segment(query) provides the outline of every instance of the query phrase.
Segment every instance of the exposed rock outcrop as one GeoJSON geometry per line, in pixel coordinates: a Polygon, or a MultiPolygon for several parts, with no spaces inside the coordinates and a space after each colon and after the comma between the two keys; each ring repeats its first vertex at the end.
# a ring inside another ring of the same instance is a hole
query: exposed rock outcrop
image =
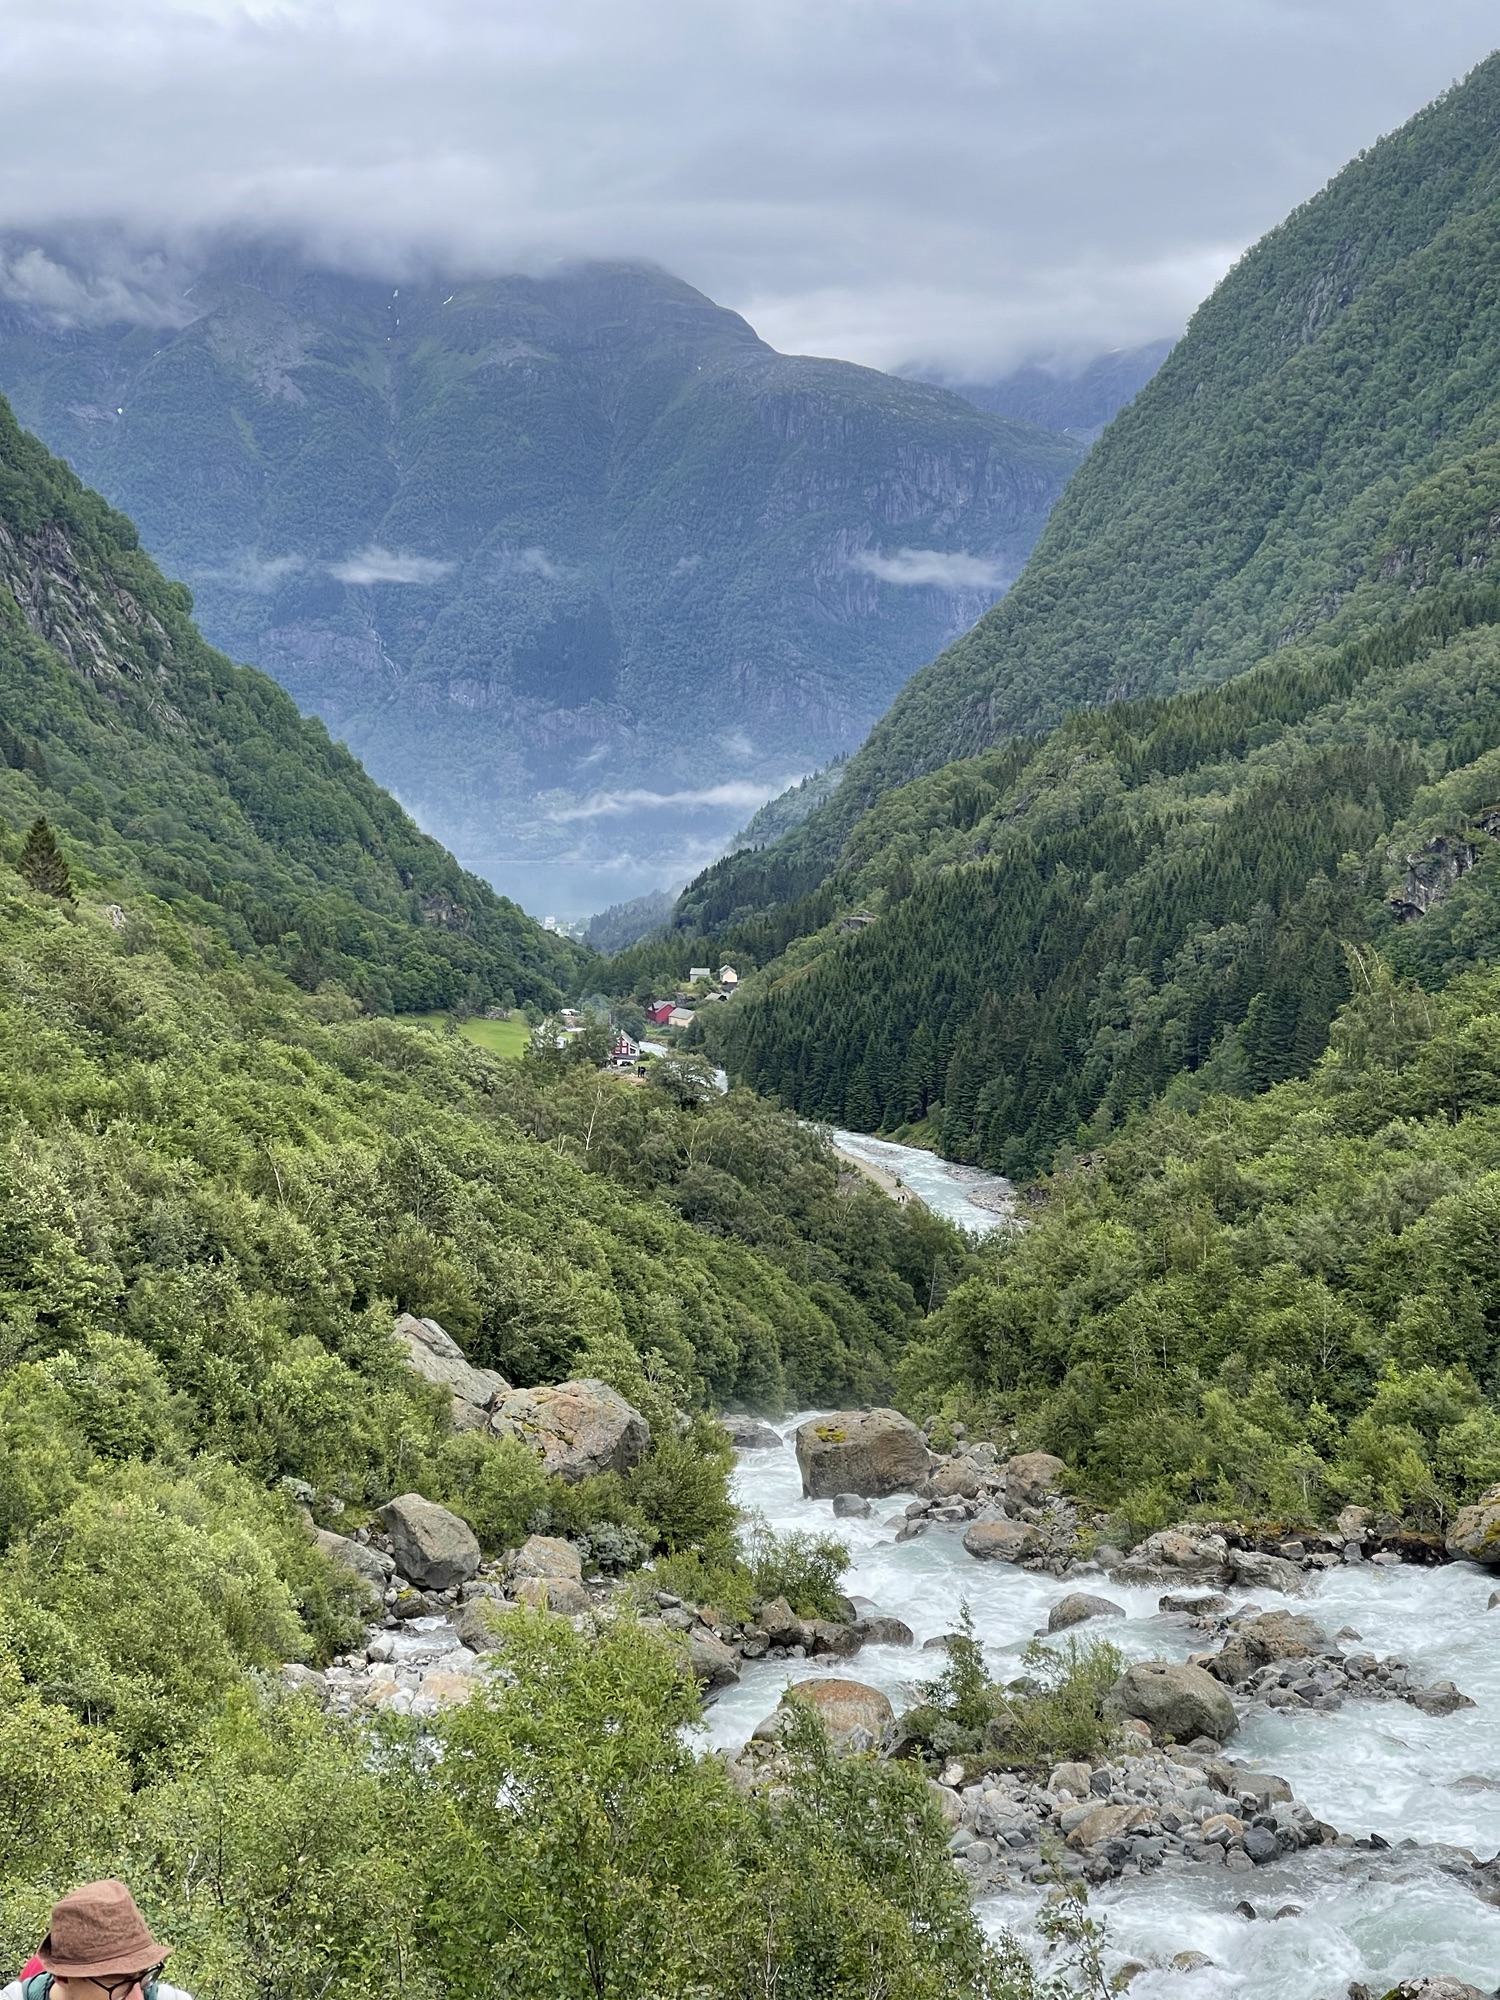
{"type": "Polygon", "coordinates": [[[606,1382],[588,1378],[557,1385],[507,1391],[495,1404],[489,1421],[495,1436],[515,1436],[538,1454],[547,1473],[572,1485],[597,1474],[629,1472],[644,1457],[652,1439],[647,1419],[606,1382]]]}
{"type": "Polygon", "coordinates": [[[1446,1548],[1451,1555],[1477,1561],[1490,1568],[1500,1568],[1500,1485],[1495,1485],[1483,1492],[1475,1503],[1459,1510],[1446,1539],[1446,1548]]]}
{"type": "Polygon", "coordinates": [[[497,1372],[472,1366],[444,1328],[435,1320],[404,1313],[396,1320],[394,1332],[414,1370],[429,1382],[447,1389],[451,1393],[453,1429],[461,1431],[481,1428],[494,1398],[507,1392],[511,1385],[497,1372]]]}

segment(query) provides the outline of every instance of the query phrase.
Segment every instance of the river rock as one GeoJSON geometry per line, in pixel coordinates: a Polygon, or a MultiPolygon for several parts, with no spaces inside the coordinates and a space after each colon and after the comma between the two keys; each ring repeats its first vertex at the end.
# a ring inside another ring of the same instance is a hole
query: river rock
{"type": "Polygon", "coordinates": [[[1285,1595],[1302,1595],[1307,1587],[1305,1573],[1293,1562],[1281,1556],[1244,1550],[1232,1550],[1229,1557],[1236,1584],[1244,1590],[1273,1590],[1285,1595]]]}
{"type": "Polygon", "coordinates": [[[1491,1567],[1500,1567],[1500,1485],[1494,1485],[1483,1492],[1474,1504],[1460,1509],[1446,1538],[1446,1552],[1455,1557],[1466,1557],[1491,1567]]]}
{"type": "Polygon", "coordinates": [[[783,1442],[782,1436],[768,1424],[752,1416],[731,1414],[720,1417],[719,1422],[728,1434],[735,1448],[741,1450],[758,1450],[781,1449],[783,1442]]]}
{"type": "Polygon", "coordinates": [[[802,1622],[783,1595],[763,1603],[757,1614],[757,1623],[766,1633],[773,1644],[801,1644],[802,1622]]]}
{"type": "Polygon", "coordinates": [[[1222,1743],[1239,1727],[1233,1703],[1219,1682],[1198,1666],[1149,1660],[1129,1667],[1112,1693],[1114,1701],[1123,1713],[1146,1723],[1157,1740],[1169,1737],[1182,1744],[1203,1735],[1222,1743]]]}
{"type": "Polygon", "coordinates": [[[1232,1610],[1232,1600],[1216,1592],[1176,1592],[1162,1595],[1158,1601],[1158,1612],[1184,1614],[1201,1620],[1221,1615],[1232,1610]]]}
{"type": "Polygon", "coordinates": [[[980,1467],[966,1457],[953,1457],[941,1462],[919,1488],[922,1497],[932,1499],[964,1498],[971,1499],[979,1495],[982,1476],[980,1467]]]}
{"type": "Polygon", "coordinates": [[[314,1531],[315,1543],[321,1552],[357,1574],[376,1591],[382,1593],[394,1573],[395,1564],[392,1558],[381,1551],[327,1530],[318,1529],[314,1531]]]}
{"type": "Polygon", "coordinates": [[[1327,1649],[1326,1635],[1309,1615],[1274,1610],[1243,1621],[1235,1627],[1218,1653],[1207,1662],[1208,1670],[1223,1682],[1233,1687],[1272,1661],[1304,1658],[1327,1649]]]}
{"type": "Polygon", "coordinates": [[[546,1609],[563,1616],[572,1616],[587,1610],[590,1602],[583,1587],[581,1554],[575,1545],[559,1537],[534,1535],[509,1557],[508,1568],[515,1599],[535,1609],[546,1609]]]}
{"type": "Polygon", "coordinates": [[[497,1621],[509,1607],[503,1607],[491,1599],[477,1598],[464,1605],[453,1618],[452,1622],[460,1643],[476,1655],[500,1650],[504,1642],[497,1632],[497,1621]]]}
{"type": "Polygon", "coordinates": [[[1123,1581],[1156,1584],[1175,1584],[1190,1580],[1220,1586],[1231,1582],[1233,1575],[1227,1544],[1222,1536],[1190,1527],[1177,1527],[1161,1530],[1147,1537],[1113,1572],[1123,1581]]]}
{"type": "Polygon", "coordinates": [[[862,1617],[856,1620],[854,1628],[864,1645],[888,1644],[902,1646],[914,1645],[914,1632],[904,1621],[892,1616],[876,1614],[862,1617]]]}
{"type": "Polygon", "coordinates": [[[652,1439],[647,1419],[608,1384],[592,1377],[551,1386],[512,1390],[498,1400],[490,1418],[490,1427],[497,1436],[515,1436],[538,1454],[547,1473],[572,1485],[599,1474],[628,1472],[643,1459],[652,1439]]]}
{"type": "Polygon", "coordinates": [[[819,1678],[794,1683],[784,1691],[782,1708],[797,1700],[810,1704],[820,1717],[833,1748],[878,1748],[894,1725],[894,1710],[883,1692],[852,1680],[819,1678]]]}
{"type": "Polygon", "coordinates": [[[718,1688],[738,1681],[740,1673],[738,1657],[733,1650],[704,1625],[698,1623],[687,1634],[688,1661],[693,1675],[708,1689],[718,1688]]]}
{"type": "Polygon", "coordinates": [[[1140,1815],[1140,1807],[1128,1805],[1102,1805],[1089,1809],[1084,1817],[1066,1834],[1066,1845],[1077,1852],[1119,1838],[1128,1832],[1132,1821],[1140,1815]]]}
{"type": "Polygon", "coordinates": [[[863,1411],[842,1411],[800,1425],[796,1433],[796,1451],[805,1498],[829,1498],[840,1493],[854,1493],[873,1498],[918,1488],[927,1477],[932,1461],[922,1432],[903,1415],[886,1407],[863,1411]]]}
{"type": "Polygon", "coordinates": [[[979,1560],[990,1561],[1018,1562],[1037,1553],[1041,1545],[1041,1538],[1036,1528],[1027,1523],[1003,1520],[977,1521],[965,1532],[962,1545],[969,1554],[979,1560]]]}
{"type": "Polygon", "coordinates": [[[1426,1714],[1437,1717],[1445,1716],[1476,1705],[1472,1699],[1464,1694],[1449,1680],[1440,1680],[1425,1687],[1414,1689],[1404,1696],[1409,1704],[1426,1714]]]}
{"type": "Polygon", "coordinates": [[[1059,1485],[1067,1471],[1065,1461],[1040,1450],[1012,1456],[999,1468],[999,1475],[1004,1483],[1006,1498],[1011,1505],[1039,1506],[1059,1485]]]}
{"type": "Polygon", "coordinates": [[[1052,1606],[1048,1614],[1047,1631],[1053,1633],[1067,1629],[1092,1619],[1102,1617],[1122,1617],[1126,1615],[1124,1608],[1110,1600],[1083,1592],[1074,1592],[1064,1597],[1052,1606]]]}
{"type": "Polygon", "coordinates": [[[451,1420],[455,1430],[464,1431],[483,1427],[490,1404],[510,1389],[509,1381],[495,1371],[474,1367],[438,1321],[402,1313],[395,1322],[394,1332],[409,1364],[423,1379],[448,1390],[452,1399],[451,1420]]]}
{"type": "Polygon", "coordinates": [[[439,1590],[457,1585],[475,1574],[481,1559],[480,1547],[467,1523],[447,1509],[415,1492],[397,1497],[377,1511],[391,1543],[397,1569],[419,1586],[439,1590]]]}
{"type": "Polygon", "coordinates": [[[820,1656],[851,1657],[859,1651],[863,1642],[856,1625],[839,1621],[818,1619],[804,1622],[802,1642],[810,1653],[820,1656]]]}
{"type": "Polygon", "coordinates": [[[1382,2000],[1490,2000],[1481,1990],[1451,1975],[1412,1977],[1401,1981],[1384,1996],[1382,2000]]]}
{"type": "Polygon", "coordinates": [[[851,1493],[842,1493],[834,1496],[832,1505],[834,1516],[841,1518],[868,1518],[872,1512],[870,1502],[864,1496],[851,1493]]]}

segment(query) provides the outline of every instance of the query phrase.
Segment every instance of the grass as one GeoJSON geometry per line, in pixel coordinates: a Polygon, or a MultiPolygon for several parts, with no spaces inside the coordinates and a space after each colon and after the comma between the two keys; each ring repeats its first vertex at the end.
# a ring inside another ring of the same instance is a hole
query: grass
{"type": "MultiPolygon", "coordinates": [[[[464,1038],[501,1057],[519,1058],[525,1051],[530,1039],[531,1026],[524,1018],[496,1020],[475,1017],[458,1024],[458,1031],[464,1038]]],[[[451,1017],[439,1010],[403,1016],[403,1020],[418,1022],[442,1029],[451,1017]]]]}

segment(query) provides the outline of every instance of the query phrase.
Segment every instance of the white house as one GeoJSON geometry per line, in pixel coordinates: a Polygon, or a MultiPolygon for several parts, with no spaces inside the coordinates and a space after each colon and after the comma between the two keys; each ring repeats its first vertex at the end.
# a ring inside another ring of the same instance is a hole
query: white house
{"type": "Polygon", "coordinates": [[[731,965],[722,965],[719,971],[719,983],[726,988],[734,988],[739,982],[739,976],[736,969],[731,965]]]}
{"type": "Polygon", "coordinates": [[[688,975],[689,983],[692,984],[710,979],[712,975],[710,966],[696,966],[690,968],[688,975]]]}

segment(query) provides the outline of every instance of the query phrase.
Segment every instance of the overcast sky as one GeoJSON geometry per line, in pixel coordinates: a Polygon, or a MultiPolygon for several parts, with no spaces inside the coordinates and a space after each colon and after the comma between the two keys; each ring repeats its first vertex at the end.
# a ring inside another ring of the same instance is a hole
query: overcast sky
{"type": "Polygon", "coordinates": [[[0,226],[114,215],[149,234],[227,220],[295,229],[340,258],[391,269],[414,250],[474,269],[587,254],[651,258],[738,309],[780,348],[984,377],[1031,355],[1092,352],[1175,332],[1236,254],[1364,147],[1480,60],[1500,33],[1490,0],[795,0],[0,0],[0,226]]]}

